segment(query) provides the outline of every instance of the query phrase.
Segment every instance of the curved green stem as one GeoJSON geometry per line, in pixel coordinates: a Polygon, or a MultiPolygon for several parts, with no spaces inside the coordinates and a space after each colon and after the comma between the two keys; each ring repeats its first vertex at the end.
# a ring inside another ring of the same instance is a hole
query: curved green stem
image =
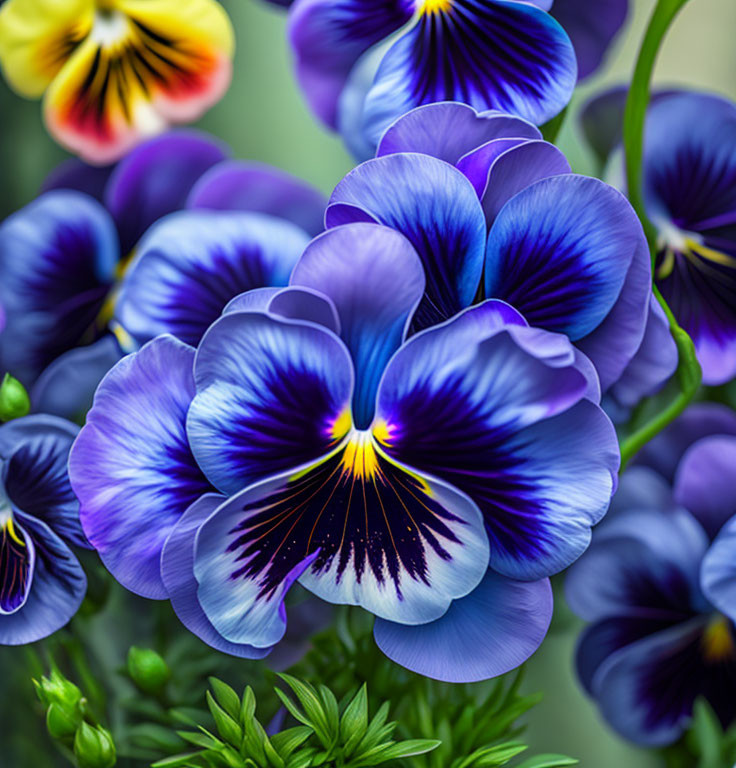
{"type": "MultiPolygon", "coordinates": [[[[641,221],[650,248],[653,270],[657,253],[657,232],[647,216],[644,200],[643,185],[643,157],[646,114],[650,98],[650,88],[653,71],[661,44],[673,20],[688,0],[659,0],[652,15],[643,40],[626,104],[623,133],[626,162],[626,174],[629,199],[641,221]]],[[[625,469],[628,462],[637,452],[683,412],[696,394],[702,379],[702,372],[696,356],[694,345],[687,332],[683,330],[655,284],[653,291],[668,319],[670,330],[678,351],[678,365],[675,375],[680,391],[667,407],[621,442],[621,470],[625,469]]]]}

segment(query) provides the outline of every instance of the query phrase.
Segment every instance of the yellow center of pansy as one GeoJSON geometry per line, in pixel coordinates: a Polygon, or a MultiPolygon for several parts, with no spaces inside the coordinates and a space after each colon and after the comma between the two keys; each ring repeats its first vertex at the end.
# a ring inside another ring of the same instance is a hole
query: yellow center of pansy
{"type": "Polygon", "coordinates": [[[703,652],[706,660],[713,662],[720,662],[733,657],[736,651],[736,647],[729,620],[725,617],[719,615],[710,621],[703,634],[702,641],[703,652]]]}
{"type": "Polygon", "coordinates": [[[418,13],[425,15],[445,12],[451,9],[452,5],[452,0],[423,0],[418,13]]]}

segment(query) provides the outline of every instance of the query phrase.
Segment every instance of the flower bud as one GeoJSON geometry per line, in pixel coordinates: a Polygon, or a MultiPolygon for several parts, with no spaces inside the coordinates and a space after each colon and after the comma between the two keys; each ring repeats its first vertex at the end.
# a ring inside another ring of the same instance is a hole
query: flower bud
{"type": "Polygon", "coordinates": [[[138,688],[147,693],[152,694],[159,694],[171,676],[170,670],[164,659],[157,653],[150,649],[144,649],[133,646],[129,651],[127,662],[128,673],[138,688]]]}
{"type": "Polygon", "coordinates": [[[68,712],[75,709],[82,698],[82,694],[79,688],[73,683],[65,678],[58,670],[54,668],[51,673],[50,678],[42,677],[40,683],[35,681],[37,694],[42,703],[48,707],[55,703],[61,706],[61,708],[68,712]]]}
{"type": "Polygon", "coordinates": [[[51,703],[47,711],[46,720],[47,728],[50,735],[55,739],[62,741],[71,741],[82,721],[82,715],[79,707],[66,708],[58,703],[51,703]]]}
{"type": "Polygon", "coordinates": [[[80,768],[112,768],[116,763],[116,749],[111,734],[101,726],[93,727],[83,721],[76,733],[74,741],[74,754],[80,768]]]}
{"type": "Polygon", "coordinates": [[[7,372],[0,383],[0,422],[6,422],[27,415],[30,411],[30,400],[26,391],[22,384],[7,372]]]}

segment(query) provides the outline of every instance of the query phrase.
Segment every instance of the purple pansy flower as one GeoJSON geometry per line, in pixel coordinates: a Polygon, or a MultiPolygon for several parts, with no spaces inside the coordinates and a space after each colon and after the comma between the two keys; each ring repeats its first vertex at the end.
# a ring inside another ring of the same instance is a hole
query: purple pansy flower
{"type": "Polygon", "coordinates": [[[53,416],[32,415],[0,425],[0,645],[18,645],[34,642],[51,634],[65,625],[76,612],[86,592],[86,577],[70,546],[89,548],[79,523],[79,506],[70,485],[67,470],[68,454],[79,427],[53,416]]]}
{"type": "Polygon", "coordinates": [[[326,215],[327,228],[353,221],[374,221],[397,229],[411,241],[426,269],[426,291],[412,325],[415,331],[443,321],[472,304],[479,294],[509,302],[533,325],[565,334],[595,363],[604,391],[617,381],[641,345],[644,336],[651,282],[648,250],[639,221],[623,195],[599,180],[572,174],[563,153],[542,139],[537,129],[526,121],[496,112],[480,114],[464,104],[446,102],[419,107],[389,126],[379,145],[377,157],[358,166],[335,187],[326,215]]]}
{"type": "Polygon", "coordinates": [[[693,406],[649,446],[622,478],[608,517],[596,534],[588,552],[569,571],[565,588],[572,610],[591,623],[579,642],[577,657],[578,672],[585,689],[595,698],[608,722],[625,737],[646,746],[662,746],[676,741],[688,726],[696,697],[704,695],[726,727],[736,716],[733,692],[736,681],[736,489],[731,476],[736,457],[736,413],[723,406],[704,404],[693,406]]]}
{"type": "Polygon", "coordinates": [[[444,680],[477,680],[500,674],[522,663],[543,640],[552,613],[548,576],[568,566],[588,545],[591,528],[605,513],[615,482],[619,453],[613,427],[598,405],[599,386],[591,365],[563,335],[532,328],[507,303],[489,300],[407,338],[423,311],[426,270],[408,239],[389,227],[360,222],[332,229],[312,241],[295,267],[288,288],[253,290],[235,299],[194,348],[168,335],[157,337],[118,364],[104,380],[71,455],[70,472],[86,534],[118,580],[141,595],[169,599],[183,622],[210,645],[241,656],[262,657],[283,637],[286,628],[285,595],[295,580],[327,602],[359,605],[376,615],[375,640],[389,657],[417,672],[444,680]]]}
{"type": "MultiPolygon", "coordinates": [[[[268,259],[275,240],[283,239],[282,253],[291,248],[295,260],[307,239],[299,227],[314,235],[320,231],[326,200],[309,186],[274,168],[227,159],[227,152],[218,141],[192,131],[176,131],[143,144],[112,168],[98,168],[70,159],[49,175],[41,196],[0,225],[0,300],[7,315],[7,327],[0,344],[0,368],[9,370],[30,388],[34,409],[76,419],[86,411],[101,377],[134,341],[155,336],[161,323],[147,333],[134,314],[141,301],[140,275],[182,282],[173,272],[197,273],[201,290],[188,293],[182,312],[200,313],[199,329],[204,330],[231,297],[249,288],[269,284],[269,273],[247,273],[246,260],[268,259]],[[243,230],[239,242],[232,238],[217,262],[197,263],[196,238],[210,216],[212,227],[243,230]],[[155,236],[140,240],[156,221],[167,219],[169,234],[176,223],[190,235],[189,249],[179,257],[162,253],[155,236]],[[125,319],[134,322],[133,340],[121,329],[115,337],[108,332],[121,282],[134,252],[133,266],[124,283],[125,319]],[[170,221],[168,215],[185,208],[192,212],[170,221]],[[158,259],[158,272],[149,268],[158,259]]],[[[276,277],[284,285],[293,262],[276,277]]],[[[148,284],[149,297],[157,288],[148,284]]],[[[185,336],[189,342],[195,326],[185,336]]]]}
{"type": "Polygon", "coordinates": [[[577,74],[575,52],[566,33],[549,12],[550,0],[519,1],[509,0],[296,0],[289,10],[289,35],[295,56],[297,78],[314,113],[330,127],[340,131],[351,148],[367,145],[374,148],[386,127],[403,114],[417,106],[438,101],[458,100],[480,110],[497,109],[516,114],[540,125],[564,109],[573,92],[577,74]]]}
{"type": "MultiPolygon", "coordinates": [[[[654,279],[680,324],[693,338],[706,385],[720,385],[736,376],[736,105],[722,97],[701,93],[668,91],[655,96],[647,116],[644,164],[644,192],[648,215],[658,232],[658,251],[654,279]]],[[[625,91],[617,89],[596,99],[584,111],[585,131],[600,156],[610,153],[619,139],[625,91]]]]}

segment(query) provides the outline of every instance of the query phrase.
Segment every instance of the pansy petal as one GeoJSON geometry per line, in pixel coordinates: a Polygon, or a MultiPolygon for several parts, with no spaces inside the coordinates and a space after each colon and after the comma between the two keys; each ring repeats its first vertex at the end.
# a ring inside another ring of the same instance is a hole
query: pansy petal
{"type": "Polygon", "coordinates": [[[59,142],[92,163],[103,164],[117,160],[142,140],[165,129],[170,122],[189,122],[196,119],[221,98],[229,84],[232,70],[233,32],[225,10],[215,0],[195,0],[182,6],[177,0],[118,0],[111,14],[96,14],[91,32],[74,50],[47,90],[44,105],[45,118],[50,131],[59,142]]]}
{"type": "MultiPolygon", "coordinates": [[[[384,224],[398,230],[412,243],[423,263],[427,280],[426,295],[415,317],[414,326],[416,330],[447,319],[473,302],[481,278],[486,228],[482,209],[472,186],[464,175],[444,162],[425,155],[398,153],[365,162],[348,174],[334,190],[330,202],[351,205],[363,210],[384,224]]],[[[327,226],[332,226],[328,207],[327,226]]]]}
{"type": "Polygon", "coordinates": [[[93,166],[75,158],[69,158],[51,171],[46,177],[41,188],[41,193],[59,189],[74,190],[86,194],[104,204],[106,188],[115,165],[93,166]]]}
{"type": "Polygon", "coordinates": [[[593,690],[606,720],[624,737],[640,745],[650,747],[663,746],[676,741],[690,724],[694,702],[698,696],[704,696],[723,719],[724,724],[730,722],[736,712],[732,692],[736,679],[732,657],[704,659],[703,646],[704,618],[697,618],[650,636],[619,651],[600,667],[592,683],[593,690]]]}
{"type": "Polygon", "coordinates": [[[417,107],[401,116],[386,130],[378,146],[377,156],[405,152],[420,153],[430,155],[454,165],[465,155],[480,146],[496,139],[505,138],[540,139],[541,135],[537,127],[521,118],[496,111],[478,112],[466,104],[458,102],[440,102],[417,107]]]}
{"type": "Polygon", "coordinates": [[[370,224],[356,223],[329,230],[310,243],[293,271],[290,283],[319,291],[331,299],[336,308],[340,323],[340,334],[351,354],[355,369],[356,385],[353,400],[353,413],[357,428],[365,429],[372,420],[378,383],[388,360],[403,342],[412,316],[424,294],[425,278],[421,263],[410,242],[392,228],[370,224]]]}
{"type": "Polygon", "coordinates": [[[536,651],[545,636],[552,617],[553,600],[549,581],[524,582],[514,581],[489,571],[477,588],[467,596],[453,602],[444,616],[433,622],[419,626],[407,626],[378,619],[373,627],[377,646],[393,661],[425,677],[454,683],[480,681],[503,674],[521,665],[536,651]]]}
{"type": "Polygon", "coordinates": [[[187,204],[188,208],[201,208],[219,210],[239,210],[267,214],[289,220],[314,237],[324,230],[324,213],[327,201],[323,194],[309,184],[277,168],[261,163],[238,161],[221,162],[201,177],[190,193],[187,204]]]}
{"type": "Polygon", "coordinates": [[[307,235],[290,222],[258,214],[236,212],[184,211],[173,214],[153,227],[141,243],[134,261],[126,275],[116,305],[116,318],[140,344],[162,333],[170,333],[186,343],[196,345],[206,330],[220,315],[231,299],[249,289],[287,284],[291,271],[308,240],[307,235]]]}
{"type": "Polygon", "coordinates": [[[32,585],[36,559],[36,550],[34,542],[17,519],[14,519],[12,510],[7,500],[0,496],[0,513],[4,519],[0,532],[0,625],[5,616],[11,615],[23,609],[27,601],[32,585]]]}
{"type": "Polygon", "coordinates": [[[605,529],[618,513],[633,509],[651,509],[663,511],[669,511],[676,506],[674,500],[671,486],[660,474],[648,467],[635,465],[630,467],[622,474],[608,514],[598,529],[599,532],[605,529]]]}
{"type": "Polygon", "coordinates": [[[668,510],[632,509],[616,515],[599,530],[589,551],[568,570],[565,585],[567,602],[576,614],[588,621],[596,621],[613,616],[632,615],[681,620],[690,614],[693,605],[702,604],[699,588],[700,563],[708,545],[704,531],[688,512],[676,508],[668,510]]]}
{"type": "Polygon", "coordinates": [[[570,165],[562,152],[552,144],[541,140],[516,142],[512,145],[508,139],[502,147],[497,146],[503,139],[482,146],[461,158],[456,167],[472,180],[477,179],[474,184],[481,200],[488,225],[491,226],[506,202],[519,192],[540,179],[571,173],[570,165]]]}
{"type": "Polygon", "coordinates": [[[716,435],[699,440],[687,450],[680,463],[675,478],[674,492],[675,500],[691,512],[698,520],[711,538],[715,538],[722,526],[736,514],[736,484],[732,473],[736,463],[736,437],[716,435]]]}
{"type": "Polygon", "coordinates": [[[121,358],[124,354],[115,336],[108,334],[93,344],[71,350],[63,354],[47,367],[33,386],[30,394],[34,412],[59,416],[81,424],[91,407],[96,389],[103,377],[121,358]]]}
{"type": "Polygon", "coordinates": [[[575,50],[578,66],[578,78],[583,79],[589,76],[600,66],[609,47],[626,20],[630,0],[599,0],[594,4],[572,0],[554,0],[551,11],[552,15],[558,20],[569,36],[575,50]]]}
{"type": "Polygon", "coordinates": [[[199,531],[194,570],[200,585],[198,596],[209,618],[225,638],[262,646],[277,642],[284,630],[283,618],[278,616],[274,599],[299,569],[301,584],[328,602],[359,605],[379,616],[401,623],[416,624],[435,620],[445,613],[452,600],[467,594],[480,582],[487,568],[488,544],[477,507],[466,497],[442,482],[420,475],[384,456],[367,433],[356,433],[338,450],[316,463],[304,466],[249,487],[218,509],[199,531]]]}
{"type": "Polygon", "coordinates": [[[736,623],[736,558],[734,554],[736,550],[736,515],[721,530],[706,554],[702,564],[701,575],[701,584],[704,592],[711,603],[720,611],[736,623]]]}
{"type": "Polygon", "coordinates": [[[386,128],[401,115],[420,105],[447,100],[461,101],[480,111],[495,109],[510,113],[540,124],[555,116],[568,102],[575,86],[577,70],[572,44],[560,25],[548,14],[533,5],[509,0],[449,0],[445,2],[424,4],[416,25],[401,36],[385,56],[376,76],[375,84],[366,98],[364,123],[366,134],[377,142],[386,128]]]}
{"type": "Polygon", "coordinates": [[[391,361],[380,387],[375,431],[386,452],[411,466],[440,477],[468,494],[481,507],[491,542],[491,567],[509,577],[535,581],[561,569],[578,557],[590,542],[590,526],[598,521],[608,507],[618,460],[614,428],[596,405],[586,400],[588,380],[577,368],[572,346],[565,337],[546,333],[547,345],[540,343],[540,330],[513,325],[494,329],[473,321],[476,307],[443,326],[415,336],[391,361]]]}
{"type": "Polygon", "coordinates": [[[185,430],[186,412],[195,393],[193,375],[194,350],[169,335],[156,339],[119,362],[100,384],[86,422],[71,452],[69,470],[73,488],[80,501],[82,525],[89,540],[98,551],[104,563],[119,582],[132,591],[150,598],[164,598],[167,594],[160,575],[159,561],[163,544],[176,523],[189,505],[212,489],[192,457],[185,430]]]}
{"type": "Polygon", "coordinates": [[[193,451],[199,464],[214,485],[224,493],[233,494],[260,479],[321,457],[344,437],[350,426],[349,411],[353,385],[353,372],[348,350],[332,332],[310,323],[296,322],[257,312],[236,312],[224,316],[210,328],[198,349],[195,368],[197,394],[189,410],[187,428],[193,451]]]}
{"type": "Polygon", "coordinates": [[[351,70],[363,53],[409,21],[414,13],[414,0],[298,0],[289,14],[289,35],[296,59],[296,73],[309,104],[318,117],[331,127],[336,128],[338,102],[351,70]]]}
{"type": "Polygon", "coordinates": [[[118,256],[117,237],[111,220],[105,210],[91,197],[72,191],[56,191],[47,193],[5,220],[0,227],[0,299],[7,317],[7,324],[0,343],[0,369],[9,370],[26,385],[30,385],[43,368],[64,352],[84,341],[92,341],[100,331],[97,321],[113,282],[118,256]]]}
{"type": "Polygon", "coordinates": [[[24,645],[42,639],[64,626],[74,615],[80,606],[86,592],[87,582],[85,575],[78,561],[66,544],[45,523],[18,512],[18,522],[29,536],[33,539],[36,556],[32,581],[27,600],[21,609],[10,615],[3,615],[0,619],[0,645],[24,645]]]}
{"type": "Polygon", "coordinates": [[[336,305],[328,296],[316,290],[301,286],[292,286],[277,292],[271,299],[268,305],[268,311],[287,319],[302,320],[321,325],[339,336],[341,331],[341,322],[336,305]]]}
{"type": "MultiPolygon", "coordinates": [[[[598,327],[612,308],[621,292],[634,253],[639,244],[640,228],[633,211],[620,193],[597,180],[585,177],[568,175],[542,180],[528,187],[509,201],[497,218],[489,234],[486,267],[486,296],[505,299],[520,311],[531,324],[567,334],[573,341],[583,338],[598,327]]],[[[643,324],[636,347],[643,335],[643,324]]]]}
{"type": "Polygon", "coordinates": [[[88,547],[79,522],[79,505],[70,485],[67,469],[68,455],[79,430],[76,425],[54,416],[39,414],[16,419],[0,426],[0,457],[5,458],[1,480],[14,507],[50,526],[56,534],[76,546],[88,547]]]}
{"type": "Polygon", "coordinates": [[[127,255],[154,222],[168,214],[184,208],[189,194],[196,181],[207,171],[227,157],[229,151],[221,142],[206,134],[190,130],[179,130],[151,139],[132,151],[116,165],[105,194],[106,206],[114,218],[120,234],[122,252],[127,255]]]}
{"type": "Polygon", "coordinates": [[[177,616],[186,627],[204,642],[219,651],[242,658],[255,659],[265,658],[271,648],[259,649],[246,645],[228,642],[216,630],[206,616],[197,598],[198,585],[194,575],[194,551],[197,531],[205,521],[226,499],[218,494],[207,494],[193,503],[176,524],[164,545],[161,557],[161,569],[162,579],[172,605],[177,616]]]}
{"type": "Polygon", "coordinates": [[[28,0],[24,2],[6,2],[0,12],[0,64],[9,83],[17,92],[26,97],[33,98],[40,97],[58,73],[75,47],[90,31],[93,25],[95,5],[94,0],[74,0],[60,4],[54,0],[28,0]]]}

